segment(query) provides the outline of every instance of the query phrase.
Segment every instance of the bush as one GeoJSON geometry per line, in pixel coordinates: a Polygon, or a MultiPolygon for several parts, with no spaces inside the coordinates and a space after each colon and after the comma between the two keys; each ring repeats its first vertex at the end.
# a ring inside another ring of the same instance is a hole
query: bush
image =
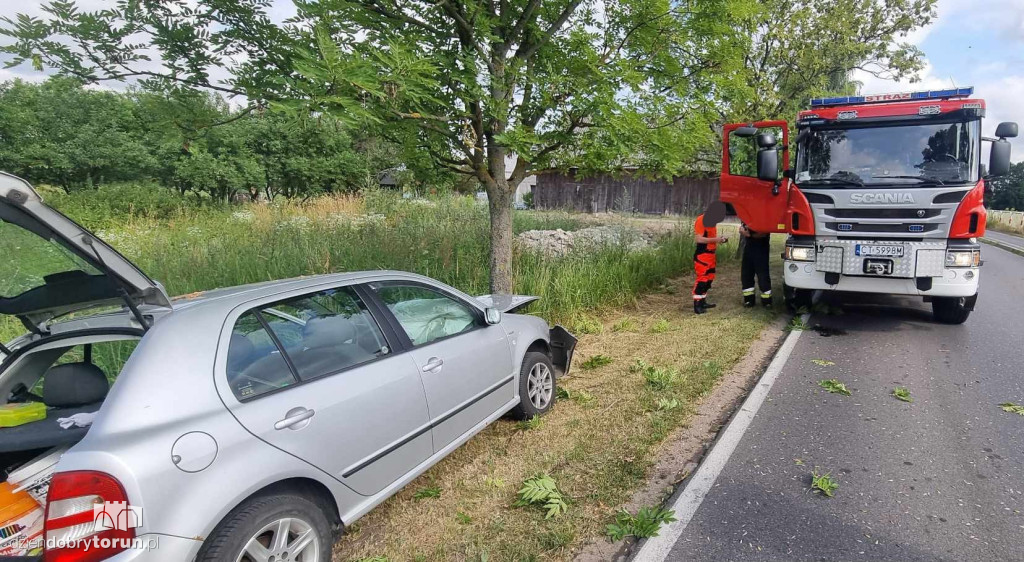
{"type": "Polygon", "coordinates": [[[68,193],[55,189],[38,188],[47,203],[92,230],[103,230],[120,227],[132,218],[143,218],[165,221],[194,215],[205,208],[224,209],[225,205],[195,196],[184,197],[175,191],[152,184],[140,183],[118,183],[76,190],[68,193]]]}

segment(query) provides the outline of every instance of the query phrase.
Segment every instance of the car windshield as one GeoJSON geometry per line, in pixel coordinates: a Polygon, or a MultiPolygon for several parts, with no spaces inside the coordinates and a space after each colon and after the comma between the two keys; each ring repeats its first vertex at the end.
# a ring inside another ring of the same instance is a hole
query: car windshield
{"type": "Polygon", "coordinates": [[[13,298],[61,276],[76,275],[101,276],[101,272],[56,241],[44,238],[19,226],[0,219],[0,256],[5,256],[0,261],[0,298],[13,298]]]}
{"type": "Polygon", "coordinates": [[[977,182],[979,172],[980,122],[976,120],[968,122],[934,124],[895,125],[864,128],[809,129],[800,136],[796,180],[800,185],[819,184],[823,187],[859,187],[893,185],[912,187],[977,182]]]}

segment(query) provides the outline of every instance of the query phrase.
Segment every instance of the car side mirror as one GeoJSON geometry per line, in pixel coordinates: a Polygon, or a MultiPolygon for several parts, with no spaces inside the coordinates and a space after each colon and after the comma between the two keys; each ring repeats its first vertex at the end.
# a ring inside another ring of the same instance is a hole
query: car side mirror
{"type": "Polygon", "coordinates": [[[778,180],[778,151],[774,148],[765,148],[758,151],[757,156],[757,176],[759,180],[775,182],[778,180]]]}
{"type": "Polygon", "coordinates": [[[499,309],[493,308],[485,308],[485,320],[488,325],[498,325],[501,321],[501,313],[499,309]]]}

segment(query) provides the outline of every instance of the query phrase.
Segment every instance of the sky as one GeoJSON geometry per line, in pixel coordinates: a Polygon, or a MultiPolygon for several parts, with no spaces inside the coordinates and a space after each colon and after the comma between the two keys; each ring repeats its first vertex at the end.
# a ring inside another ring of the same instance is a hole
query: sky
{"type": "MultiPolygon", "coordinates": [[[[997,124],[1002,121],[1016,121],[1024,125],[1024,0],[938,0],[938,17],[927,27],[917,30],[904,39],[924,51],[926,66],[917,83],[900,83],[880,79],[863,72],[856,72],[854,78],[863,84],[861,91],[866,94],[967,86],[975,86],[975,96],[986,100],[987,114],[983,122],[983,134],[992,135],[997,124]]],[[[0,16],[12,17],[18,12],[42,16],[40,0],[0,0],[0,16]]],[[[25,65],[11,69],[0,69],[0,82],[17,77],[29,80],[41,80],[46,77],[25,65]]],[[[291,0],[274,0],[270,15],[279,22],[295,12],[291,0]]],[[[78,0],[79,6],[87,10],[101,9],[109,4],[111,0],[78,0]]],[[[1013,140],[1013,161],[1024,161],[1024,137],[1013,140]]]]}
{"type": "MultiPolygon", "coordinates": [[[[987,110],[983,125],[983,134],[991,136],[1000,121],[1016,121],[1024,126],[1024,0],[938,0],[938,16],[932,24],[913,33],[904,40],[915,45],[925,53],[926,67],[920,76],[921,81],[913,84],[881,80],[862,72],[856,72],[854,78],[863,83],[862,92],[868,94],[940,88],[974,86],[975,96],[986,100],[987,110]]],[[[1024,138],[1013,139],[1012,159],[1016,162],[1024,161],[1024,138]]]]}

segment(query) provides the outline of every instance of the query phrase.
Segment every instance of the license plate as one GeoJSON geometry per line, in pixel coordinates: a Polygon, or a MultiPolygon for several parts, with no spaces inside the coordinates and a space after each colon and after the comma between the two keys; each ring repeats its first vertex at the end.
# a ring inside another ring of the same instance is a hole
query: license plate
{"type": "Polygon", "coordinates": [[[858,244],[855,248],[855,254],[858,256],[871,256],[894,257],[904,257],[904,247],[901,245],[878,245],[858,244]]]}

